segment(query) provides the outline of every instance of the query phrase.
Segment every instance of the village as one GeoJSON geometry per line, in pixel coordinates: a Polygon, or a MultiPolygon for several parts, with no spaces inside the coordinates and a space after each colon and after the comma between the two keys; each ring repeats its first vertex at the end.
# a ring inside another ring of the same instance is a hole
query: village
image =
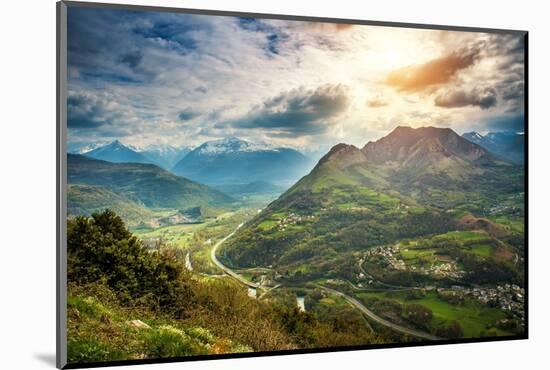
{"type": "Polygon", "coordinates": [[[311,221],[316,217],[312,215],[299,215],[295,213],[291,213],[287,216],[279,219],[277,224],[279,229],[279,230],[284,231],[288,226],[297,224],[306,221],[311,221]]]}
{"type": "Polygon", "coordinates": [[[459,269],[455,261],[437,261],[433,263],[428,267],[411,265],[409,267],[401,257],[399,245],[393,245],[391,246],[384,246],[371,249],[364,254],[366,258],[380,257],[384,259],[387,265],[395,270],[402,271],[413,271],[421,274],[437,276],[443,278],[445,277],[453,279],[459,279],[465,275],[465,271],[459,269]]]}
{"type": "Polygon", "coordinates": [[[523,321],[525,313],[524,311],[525,293],[525,289],[515,284],[504,284],[493,287],[479,287],[467,288],[459,286],[453,286],[453,290],[460,295],[465,296],[472,297],[485,304],[496,306],[509,313],[517,319],[523,321]]]}

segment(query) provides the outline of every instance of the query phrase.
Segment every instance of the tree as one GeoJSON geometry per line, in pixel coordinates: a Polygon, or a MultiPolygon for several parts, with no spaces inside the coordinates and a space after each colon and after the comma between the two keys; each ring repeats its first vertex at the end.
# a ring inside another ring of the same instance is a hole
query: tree
{"type": "Polygon", "coordinates": [[[176,261],[171,254],[157,251],[151,252],[146,249],[137,238],[128,231],[122,219],[109,209],[99,213],[95,213],[90,217],[79,216],[68,221],[67,230],[68,272],[68,279],[69,283],[86,284],[93,283],[101,280],[118,293],[120,299],[128,301],[148,295],[153,294],[159,304],[167,306],[176,303],[176,293],[181,291],[183,271],[182,265],[176,261]]]}
{"type": "Polygon", "coordinates": [[[436,330],[436,335],[439,337],[447,339],[457,339],[462,338],[464,334],[461,326],[459,322],[455,321],[453,321],[448,324],[440,327],[436,330]]]}
{"type": "Polygon", "coordinates": [[[404,311],[404,315],[406,319],[418,327],[423,328],[427,328],[433,317],[432,310],[422,305],[413,303],[405,306],[404,311]]]}

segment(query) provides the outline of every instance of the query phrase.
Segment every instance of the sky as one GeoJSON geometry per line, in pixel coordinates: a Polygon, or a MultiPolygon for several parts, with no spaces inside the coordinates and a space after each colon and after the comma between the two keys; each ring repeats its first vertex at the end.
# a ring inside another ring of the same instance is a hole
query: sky
{"type": "Polygon", "coordinates": [[[517,35],[415,29],[405,28],[135,11],[68,7],[68,134],[70,147],[107,143],[116,139],[140,149],[152,145],[195,146],[209,140],[233,137],[311,151],[320,150],[341,142],[362,146],[385,135],[397,126],[426,126],[449,127],[461,134],[468,131],[524,131],[524,69],[523,38],[517,35]]]}

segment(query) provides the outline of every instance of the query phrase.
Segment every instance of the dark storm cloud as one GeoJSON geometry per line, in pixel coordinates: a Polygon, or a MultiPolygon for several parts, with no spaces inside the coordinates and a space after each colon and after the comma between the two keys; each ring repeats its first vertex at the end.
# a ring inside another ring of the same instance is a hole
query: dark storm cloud
{"type": "Polygon", "coordinates": [[[138,80],[128,65],[140,63],[135,56],[131,57],[131,50],[139,49],[137,44],[133,40],[126,37],[128,31],[117,25],[121,23],[121,19],[130,20],[135,16],[133,12],[118,10],[95,9],[68,7],[68,63],[70,67],[79,71],[80,78],[97,79],[101,80],[104,76],[108,81],[115,81],[138,80]],[[107,28],[111,32],[104,32],[107,28]]]}
{"type": "Polygon", "coordinates": [[[191,35],[197,28],[195,25],[178,22],[174,22],[173,18],[169,21],[159,20],[154,23],[152,27],[143,27],[140,25],[132,30],[137,34],[142,36],[147,39],[162,40],[165,46],[181,54],[186,54],[196,49],[197,47],[197,42],[191,35]]]}
{"type": "Polygon", "coordinates": [[[67,124],[69,128],[90,129],[99,127],[111,123],[110,117],[110,113],[107,108],[106,102],[96,96],[85,94],[70,94],[67,100],[67,124]]]}
{"type": "Polygon", "coordinates": [[[137,67],[141,61],[143,57],[143,53],[138,50],[134,50],[136,51],[129,52],[120,56],[119,59],[120,63],[128,65],[132,69],[137,67]]]}
{"type": "Polygon", "coordinates": [[[506,91],[503,92],[502,98],[505,100],[523,100],[524,96],[524,85],[523,81],[515,81],[509,84],[508,85],[506,91]]]}
{"type": "Polygon", "coordinates": [[[186,110],[181,111],[178,115],[178,119],[181,121],[187,121],[199,116],[200,114],[197,112],[196,112],[189,108],[184,109],[186,110]]]}
{"type": "Polygon", "coordinates": [[[482,109],[487,109],[496,106],[497,102],[497,94],[494,88],[486,87],[488,88],[475,88],[469,91],[461,90],[452,90],[439,95],[435,99],[435,105],[440,107],[449,108],[453,108],[469,106],[476,106],[482,109]]]}
{"type": "Polygon", "coordinates": [[[525,88],[524,83],[525,76],[524,53],[524,37],[513,35],[501,35],[499,36],[493,36],[486,52],[486,55],[496,57],[494,76],[489,76],[497,80],[494,87],[507,105],[509,110],[523,110],[524,92],[525,88]]]}
{"type": "MultiPolygon", "coordinates": [[[[185,55],[195,50],[198,46],[193,34],[201,22],[202,18],[181,14],[173,14],[106,9],[68,7],[68,65],[73,70],[77,70],[81,80],[142,83],[151,81],[170,66],[170,54],[185,55]]],[[[209,29],[205,25],[204,30],[209,29]]]]}
{"type": "Polygon", "coordinates": [[[337,117],[348,109],[350,101],[347,88],[342,85],[327,85],[309,90],[302,88],[289,91],[267,100],[260,106],[256,107],[243,117],[239,119],[223,122],[215,126],[219,128],[227,127],[253,129],[263,129],[276,136],[295,135],[313,135],[325,132],[330,125],[334,124],[337,117]]]}
{"type": "Polygon", "coordinates": [[[260,19],[240,17],[241,18],[237,18],[237,25],[241,28],[247,31],[265,34],[265,42],[262,47],[268,57],[273,57],[279,55],[286,42],[289,40],[289,35],[281,30],[280,28],[260,19]]]}
{"type": "Polygon", "coordinates": [[[193,90],[202,94],[206,94],[208,91],[208,89],[207,88],[203,86],[200,86],[198,87],[193,90]]]}
{"type": "Polygon", "coordinates": [[[438,85],[448,83],[460,71],[473,65],[479,60],[480,54],[480,44],[473,45],[421,64],[407,66],[390,72],[385,81],[387,84],[401,91],[420,91],[438,85]]]}

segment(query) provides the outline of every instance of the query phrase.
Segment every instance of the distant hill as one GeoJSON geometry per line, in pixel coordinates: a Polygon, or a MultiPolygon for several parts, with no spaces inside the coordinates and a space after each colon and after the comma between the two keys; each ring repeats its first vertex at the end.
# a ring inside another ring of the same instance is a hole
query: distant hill
{"type": "Polygon", "coordinates": [[[290,184],[297,180],[311,169],[313,162],[296,150],[288,148],[274,147],[264,144],[253,143],[236,138],[228,138],[223,140],[208,141],[193,150],[174,166],[172,172],[199,182],[211,185],[232,184],[242,184],[243,180],[248,182],[261,181],[284,184],[290,184]]]}
{"type": "Polygon", "coordinates": [[[110,209],[119,215],[131,225],[136,224],[142,220],[153,217],[153,212],[147,208],[133,200],[129,199],[122,195],[114,192],[102,186],[75,184],[77,185],[69,185],[67,194],[68,204],[68,214],[73,216],[82,215],[89,215],[95,212],[100,212],[107,208],[110,209]]]}
{"type": "Polygon", "coordinates": [[[115,141],[107,145],[96,148],[83,154],[87,157],[117,163],[153,163],[153,161],[142,154],[126,146],[116,139],[115,141]]]}
{"type": "Polygon", "coordinates": [[[509,132],[491,132],[485,135],[482,135],[476,132],[470,132],[462,134],[462,136],[471,142],[479,145],[499,157],[517,164],[524,164],[525,148],[525,137],[523,133],[509,132]]]}
{"type": "Polygon", "coordinates": [[[231,202],[232,198],[219,191],[206,186],[175,175],[152,164],[128,163],[113,163],[89,158],[79,155],[68,154],[68,181],[70,185],[79,184],[101,186],[141,205],[151,208],[159,208],[184,209],[195,206],[224,204],[231,202]]]}

